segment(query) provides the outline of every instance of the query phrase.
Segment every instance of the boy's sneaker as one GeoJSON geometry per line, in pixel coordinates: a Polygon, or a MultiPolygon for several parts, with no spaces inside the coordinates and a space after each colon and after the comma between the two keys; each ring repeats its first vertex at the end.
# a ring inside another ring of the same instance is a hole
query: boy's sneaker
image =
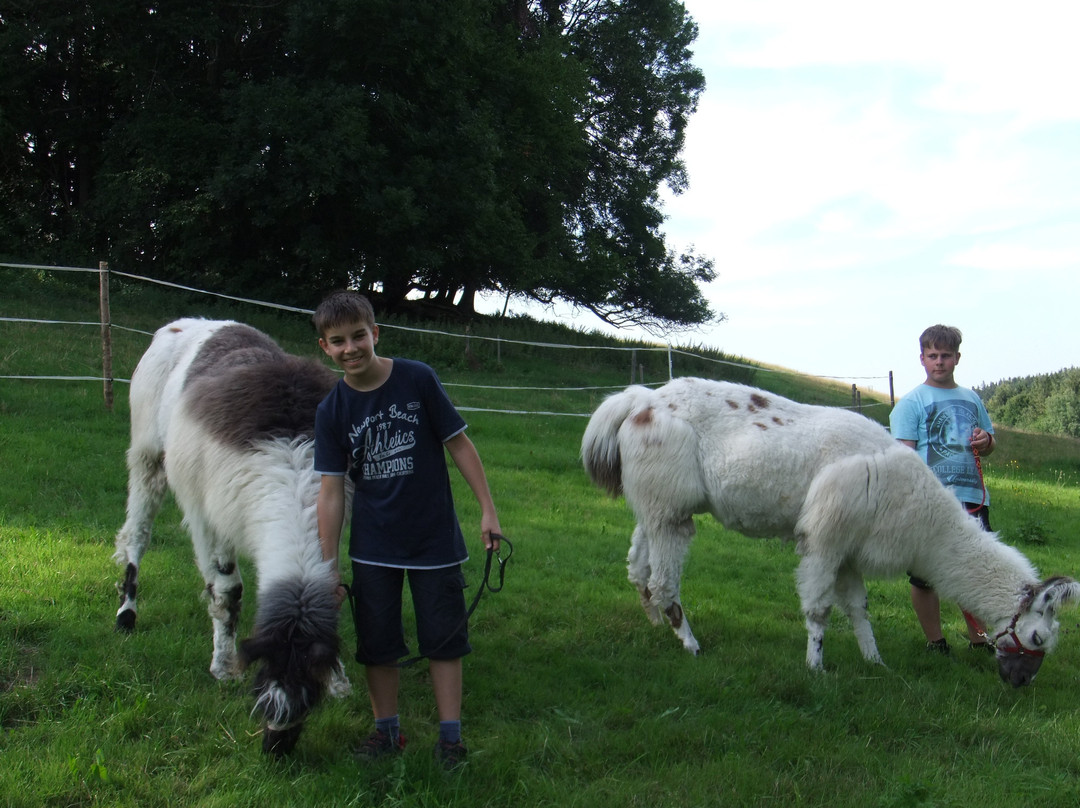
{"type": "Polygon", "coordinates": [[[390,734],[380,730],[375,730],[367,737],[361,745],[354,750],[354,757],[365,762],[373,762],[391,755],[400,754],[404,749],[406,742],[405,736],[400,733],[396,742],[392,738],[390,734]]]}
{"type": "Polygon", "coordinates": [[[926,647],[927,652],[938,653],[946,655],[950,653],[950,649],[946,639],[942,637],[942,639],[927,642],[926,647]]]}
{"type": "Polygon", "coordinates": [[[434,752],[435,758],[445,770],[449,771],[454,769],[463,764],[467,755],[467,749],[461,741],[455,742],[440,740],[436,742],[434,752]]]}

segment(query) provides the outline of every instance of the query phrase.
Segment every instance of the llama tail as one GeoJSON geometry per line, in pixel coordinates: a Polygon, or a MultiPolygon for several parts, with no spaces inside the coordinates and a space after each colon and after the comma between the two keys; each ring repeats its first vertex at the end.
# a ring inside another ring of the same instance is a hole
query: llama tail
{"type": "Polygon", "coordinates": [[[624,391],[608,396],[593,413],[583,436],[581,454],[585,470],[595,484],[615,498],[622,493],[622,479],[621,460],[618,436],[621,425],[644,397],[651,395],[651,391],[646,387],[633,386],[624,391]]]}

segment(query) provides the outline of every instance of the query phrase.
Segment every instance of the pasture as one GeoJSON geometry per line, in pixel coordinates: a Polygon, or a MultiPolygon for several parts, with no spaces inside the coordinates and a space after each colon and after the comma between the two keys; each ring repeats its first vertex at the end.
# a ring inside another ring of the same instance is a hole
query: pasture
{"type": "MultiPolygon", "coordinates": [[[[926,654],[903,580],[869,581],[870,616],[886,668],[865,663],[844,618],[834,613],[824,674],[804,667],[805,635],[793,578],[797,559],[791,547],[775,540],[748,540],[701,517],[683,577],[682,601],[703,651],[697,659],[686,653],[668,628],[650,626],[625,575],[632,516],[622,501],[610,500],[588,482],[578,456],[584,418],[468,412],[469,433],[483,457],[503,527],[515,548],[503,592],[483,597],[472,623],[474,653],[465,660],[464,730],[471,754],[465,770],[447,777],[430,759],[437,723],[423,664],[404,672],[401,721],[410,742],[402,758],[369,768],[354,761],[349,751],[371,728],[360,666],[346,659],[355,692],[345,701],[328,701],[313,714],[294,753],[281,762],[263,755],[248,680],[223,684],[209,676],[210,628],[188,537],[170,499],[159,518],[141,573],[139,627],[130,637],[113,632],[120,568],[111,560],[114,534],[124,519],[127,386],[117,385],[114,412],[103,410],[99,382],[0,381],[0,806],[560,806],[849,806],[1074,805],[1080,802],[1080,612],[1063,613],[1063,638],[1031,687],[1015,690],[999,681],[992,658],[965,649],[960,612],[946,604],[943,614],[952,657],[926,654]]],[[[1078,442],[999,431],[1000,448],[987,467],[995,527],[1045,574],[1080,575],[1076,517],[1080,510],[1080,450],[1078,442]]],[[[0,374],[97,373],[94,332],[5,324],[0,335],[0,374]]],[[[318,351],[303,317],[231,311],[186,298],[131,307],[125,317],[149,329],[181,315],[230,316],[256,324],[294,352],[318,351]]],[[[505,385],[538,383],[535,360],[451,373],[412,343],[399,352],[430,361],[446,380],[453,375],[505,385]]],[[[465,573],[477,586],[483,565],[474,504],[459,476],[454,475],[459,512],[473,556],[465,573]]],[[[582,412],[596,406],[596,393],[542,394],[543,409],[582,412]]],[[[150,339],[130,334],[118,345],[117,375],[127,376],[150,339]]],[[[619,372],[552,362],[560,377],[584,383],[619,372]]],[[[54,310],[63,295],[54,290],[0,314],[26,316],[32,307],[54,310]]],[[[245,567],[248,596],[240,636],[250,631],[255,588],[251,568],[245,567]]],[[[450,389],[458,403],[481,408],[489,399],[482,391],[450,389]]],[[[393,355],[400,332],[385,330],[379,348],[393,355]]],[[[346,649],[355,642],[348,618],[340,623],[346,649]]]]}

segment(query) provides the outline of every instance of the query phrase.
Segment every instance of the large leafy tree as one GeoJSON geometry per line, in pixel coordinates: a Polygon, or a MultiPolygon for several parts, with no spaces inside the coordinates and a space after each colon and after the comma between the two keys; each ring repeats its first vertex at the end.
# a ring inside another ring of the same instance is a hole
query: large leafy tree
{"type": "Polygon", "coordinates": [[[588,172],[581,196],[569,212],[569,227],[575,238],[575,263],[590,266],[589,273],[569,272],[546,287],[551,297],[569,298],[614,324],[699,323],[711,315],[697,284],[714,278],[712,262],[691,254],[675,255],[664,243],[659,192],[664,183],[677,193],[686,187],[685,167],[680,158],[688,120],[704,87],[703,75],[692,65],[690,47],[698,31],[679,3],[650,0],[575,0],[556,8],[546,3],[549,21],[562,26],[569,53],[586,71],[589,90],[579,111],[588,147],[588,172]]]}
{"type": "Polygon", "coordinates": [[[689,324],[712,316],[697,285],[713,277],[710,261],[669,251],[664,240],[658,192],[665,184],[677,191],[686,183],[680,155],[687,120],[704,85],[690,58],[696,27],[676,0],[458,0],[453,3],[401,3],[396,0],[290,0],[267,4],[223,4],[207,0],[173,0],[160,6],[107,0],[78,4],[27,0],[0,12],[0,235],[11,250],[47,260],[106,257],[118,266],[220,289],[312,302],[327,288],[348,283],[364,289],[389,308],[418,293],[471,312],[475,293],[488,289],[543,301],[568,300],[616,324],[689,324]]]}

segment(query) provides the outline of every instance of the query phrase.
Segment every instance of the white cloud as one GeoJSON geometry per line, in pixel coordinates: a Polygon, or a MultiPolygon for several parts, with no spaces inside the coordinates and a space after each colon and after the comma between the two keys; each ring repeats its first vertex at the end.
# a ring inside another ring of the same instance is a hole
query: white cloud
{"type": "Polygon", "coordinates": [[[708,87],[689,131],[686,154],[692,188],[685,196],[667,201],[669,239],[715,258],[719,277],[707,295],[731,319],[709,331],[714,344],[733,353],[825,375],[891,367],[913,384],[919,371],[909,344],[931,322],[953,322],[965,330],[965,368],[972,383],[1068,366],[1080,358],[1080,341],[1060,301],[1074,299],[1080,285],[1080,96],[1073,86],[1080,71],[1080,50],[1072,42],[1076,16],[1071,4],[935,3],[721,3],[692,0],[686,6],[702,28],[695,62],[705,70],[708,87]],[[1033,338],[1048,347],[1036,354],[1015,347],[1033,338]]]}
{"type": "Polygon", "coordinates": [[[1035,271],[1061,275],[1064,280],[1064,273],[1075,271],[1080,265],[1080,246],[1064,246],[1060,248],[1038,247],[1030,244],[998,242],[977,245],[951,256],[948,260],[952,265],[971,267],[999,273],[1015,273],[1014,277],[1022,278],[1025,273],[1035,271]]]}

